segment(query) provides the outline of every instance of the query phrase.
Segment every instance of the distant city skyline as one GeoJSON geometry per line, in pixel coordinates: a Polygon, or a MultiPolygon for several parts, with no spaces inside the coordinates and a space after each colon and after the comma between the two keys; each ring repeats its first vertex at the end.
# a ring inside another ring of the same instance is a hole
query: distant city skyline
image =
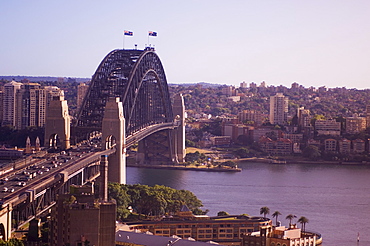
{"type": "Polygon", "coordinates": [[[289,87],[295,82],[306,87],[315,86],[358,88],[370,88],[370,71],[368,67],[370,60],[370,34],[368,30],[370,2],[365,0],[353,1],[316,0],[299,2],[291,0],[273,1],[226,1],[160,1],[152,2],[147,0],[127,1],[110,0],[105,2],[84,0],[74,1],[18,0],[20,1],[1,1],[0,6],[2,10],[0,30],[3,38],[1,42],[0,75],[10,75],[70,77],[91,77],[104,57],[113,49],[133,49],[137,43],[138,49],[143,49],[149,43],[155,47],[164,67],[168,83],[196,83],[201,82],[234,85],[238,87],[241,82],[260,84],[263,80],[268,85],[283,85],[289,87]],[[133,31],[133,36],[123,36],[124,30],[133,31]],[[149,36],[149,31],[156,32],[157,36],[149,36]]]}

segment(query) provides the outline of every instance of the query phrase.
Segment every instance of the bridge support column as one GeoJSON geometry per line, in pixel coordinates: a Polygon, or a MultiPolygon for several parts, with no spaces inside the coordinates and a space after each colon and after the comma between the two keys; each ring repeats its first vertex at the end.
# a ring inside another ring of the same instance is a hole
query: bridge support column
{"type": "Polygon", "coordinates": [[[174,147],[178,162],[184,162],[185,160],[186,153],[185,142],[185,111],[184,100],[182,94],[176,94],[174,98],[173,109],[173,113],[175,117],[175,123],[178,122],[179,126],[173,130],[174,132],[173,137],[174,135],[174,147]]]}
{"type": "Polygon", "coordinates": [[[62,96],[57,99],[52,100],[47,110],[46,120],[45,125],[45,141],[44,143],[45,147],[57,147],[63,149],[70,149],[70,117],[68,111],[68,107],[67,102],[62,96]],[[59,139],[59,144],[57,140],[57,139],[59,139]]]}
{"type": "Polygon", "coordinates": [[[12,226],[12,207],[10,204],[0,211],[0,235],[1,239],[5,241],[9,240],[11,236],[12,226]]]}
{"type": "Polygon", "coordinates": [[[141,165],[145,163],[145,145],[144,141],[140,141],[139,140],[138,145],[136,156],[136,162],[141,165]]]}
{"type": "Polygon", "coordinates": [[[109,164],[108,175],[108,182],[117,182],[121,184],[126,184],[126,149],[125,140],[126,136],[125,129],[125,120],[123,114],[123,109],[122,102],[119,101],[119,98],[110,98],[106,103],[102,125],[102,141],[104,145],[102,148],[107,149],[114,147],[116,148],[116,152],[109,156],[108,160],[109,164]]]}
{"type": "Polygon", "coordinates": [[[146,164],[165,165],[176,163],[176,157],[174,154],[173,139],[172,134],[172,130],[163,130],[154,133],[148,136],[139,142],[137,159],[138,163],[142,164],[146,164]]]}

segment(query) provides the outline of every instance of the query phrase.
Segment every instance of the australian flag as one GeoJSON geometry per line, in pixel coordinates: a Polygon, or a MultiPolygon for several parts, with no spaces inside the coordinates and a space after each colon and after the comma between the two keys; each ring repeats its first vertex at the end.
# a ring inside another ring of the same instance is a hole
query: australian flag
{"type": "Polygon", "coordinates": [[[124,35],[129,36],[133,36],[133,32],[131,31],[129,31],[125,30],[124,33],[124,35]]]}
{"type": "Polygon", "coordinates": [[[149,36],[157,36],[157,32],[149,31],[149,36]]]}

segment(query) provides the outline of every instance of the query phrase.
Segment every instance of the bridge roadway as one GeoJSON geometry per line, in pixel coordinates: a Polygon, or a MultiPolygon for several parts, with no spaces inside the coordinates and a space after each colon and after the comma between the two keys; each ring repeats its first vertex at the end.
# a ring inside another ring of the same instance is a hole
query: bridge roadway
{"type": "Polygon", "coordinates": [[[133,134],[126,137],[126,147],[130,147],[131,146],[137,142],[152,134],[153,133],[163,130],[169,129],[173,129],[179,126],[180,125],[180,121],[176,120],[174,122],[164,123],[151,125],[144,128],[138,131],[133,134]]]}
{"type": "MultiPolygon", "coordinates": [[[[100,155],[109,155],[115,152],[115,148],[100,151],[92,152],[80,154],[84,149],[78,150],[81,152],[68,152],[73,154],[68,162],[60,161],[50,161],[46,160],[32,161],[27,169],[19,170],[14,170],[6,174],[7,178],[2,178],[0,182],[0,202],[1,208],[6,208],[9,204],[13,207],[27,200],[36,198],[44,193],[47,188],[52,186],[59,182],[64,183],[69,179],[82,172],[83,169],[93,163],[95,163],[100,160],[100,155]],[[26,175],[31,175],[33,174],[37,175],[31,179],[24,179],[26,175]]],[[[126,147],[130,147],[135,143],[141,140],[152,133],[168,129],[173,129],[179,125],[178,121],[158,124],[148,126],[134,133],[126,138],[126,147]]],[[[56,158],[68,158],[68,156],[58,155],[58,154],[53,157],[56,158]]]]}
{"type": "MultiPolygon", "coordinates": [[[[3,190],[0,194],[2,209],[10,204],[14,207],[28,199],[30,195],[29,192],[32,191],[34,192],[33,196],[36,198],[42,194],[45,190],[47,188],[61,181],[63,182],[67,179],[71,178],[82,171],[83,168],[99,160],[101,155],[109,155],[115,152],[114,148],[106,150],[97,152],[92,152],[88,153],[80,158],[65,163],[55,168],[51,169],[47,172],[42,173],[34,178],[26,182],[24,186],[21,186],[13,192],[4,191],[4,187],[8,186],[11,181],[7,181],[3,186],[2,184],[3,190]]],[[[36,167],[40,171],[46,168],[36,167]]],[[[12,180],[20,183],[23,181],[12,180]]],[[[27,172],[30,170],[27,169],[22,172],[27,172]]],[[[7,188],[8,190],[13,188],[7,188]]],[[[14,181],[13,184],[14,187],[14,181]]]]}

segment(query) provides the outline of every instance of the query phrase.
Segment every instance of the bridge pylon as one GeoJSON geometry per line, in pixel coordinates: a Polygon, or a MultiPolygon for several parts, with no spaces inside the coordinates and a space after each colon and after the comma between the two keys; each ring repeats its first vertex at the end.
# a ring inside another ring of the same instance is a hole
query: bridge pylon
{"type": "Polygon", "coordinates": [[[179,162],[184,162],[185,160],[186,153],[185,144],[185,109],[184,100],[182,94],[176,94],[174,98],[173,109],[173,113],[175,117],[175,122],[179,124],[179,126],[173,130],[174,132],[173,137],[174,135],[174,143],[175,151],[178,163],[179,162]]]}
{"type": "Polygon", "coordinates": [[[104,116],[102,122],[102,149],[116,148],[116,152],[108,157],[109,164],[108,177],[108,182],[117,182],[121,184],[126,184],[126,159],[125,128],[125,119],[123,113],[123,106],[121,101],[117,98],[109,98],[107,102],[105,107],[104,116]]]}
{"type": "Polygon", "coordinates": [[[59,96],[61,97],[55,98],[51,101],[47,111],[46,117],[45,128],[45,141],[44,143],[45,147],[50,147],[64,149],[70,149],[70,117],[68,111],[68,106],[66,101],[63,96],[59,96]]]}

